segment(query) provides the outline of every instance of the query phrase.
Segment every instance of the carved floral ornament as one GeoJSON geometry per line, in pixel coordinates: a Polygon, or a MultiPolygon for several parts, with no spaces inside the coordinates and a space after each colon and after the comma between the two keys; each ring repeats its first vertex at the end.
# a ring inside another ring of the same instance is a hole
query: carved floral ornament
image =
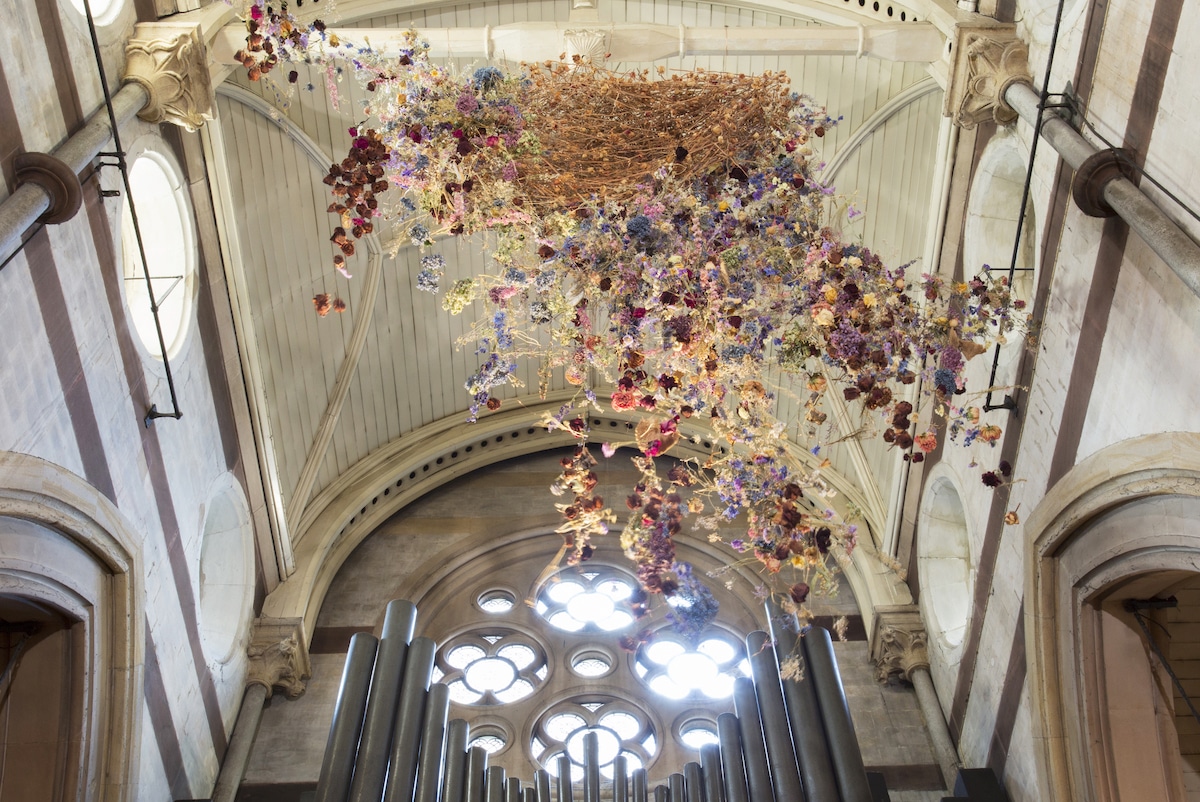
{"type": "Polygon", "coordinates": [[[1030,82],[1027,46],[1017,38],[1012,30],[1003,28],[966,31],[958,39],[954,78],[948,98],[948,105],[958,125],[968,129],[990,120],[1002,126],[1016,121],[1017,113],[1004,99],[1004,94],[1012,84],[1019,81],[1030,82]]]}
{"type": "Polygon", "coordinates": [[[138,117],[150,123],[173,123],[193,132],[214,116],[214,96],[208,69],[207,55],[199,24],[144,23],[138,25],[126,49],[126,80],[136,82],[146,89],[150,99],[138,117]]]}
{"type": "Polygon", "coordinates": [[[871,648],[872,659],[876,667],[876,676],[879,682],[886,682],[891,675],[899,674],[907,681],[911,681],[912,673],[919,668],[928,668],[927,635],[919,610],[915,607],[903,607],[893,610],[879,610],[876,618],[871,648]]]}
{"type": "Polygon", "coordinates": [[[254,633],[247,650],[249,661],[246,685],[258,684],[267,687],[269,697],[277,686],[290,698],[297,698],[304,692],[311,670],[306,642],[302,629],[302,618],[284,619],[260,618],[255,622],[254,633]]]}

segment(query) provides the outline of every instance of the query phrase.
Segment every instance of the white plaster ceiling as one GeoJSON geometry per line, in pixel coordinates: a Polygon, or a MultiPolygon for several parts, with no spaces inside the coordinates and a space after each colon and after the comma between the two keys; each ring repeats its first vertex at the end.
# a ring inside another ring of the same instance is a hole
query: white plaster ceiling
{"type": "MultiPolygon", "coordinates": [[[[325,92],[296,92],[286,106],[270,85],[250,82],[236,74],[219,89],[217,134],[211,139],[225,165],[217,187],[237,223],[232,237],[235,305],[240,308],[247,367],[266,455],[293,540],[303,538],[335,491],[344,492],[355,472],[378,464],[367,456],[400,452],[405,444],[463,431],[469,399],[462,382],[477,367],[477,356],[454,343],[470,328],[470,313],[454,318],[440,309],[440,297],[416,291],[417,251],[405,248],[392,260],[372,241],[348,262],[354,278],[348,281],[332,271],[329,235],[336,223],[322,179],[329,163],[345,154],[345,129],[357,121],[358,90],[349,79],[338,83],[340,103],[335,109],[325,92]],[[345,297],[349,311],[322,319],[314,315],[311,298],[320,291],[345,297]]],[[[810,95],[843,120],[820,145],[834,183],[868,213],[843,229],[895,264],[921,258],[925,250],[943,97],[926,64],[851,56],[718,55],[664,59],[668,69],[701,68],[734,72],[787,71],[796,90],[810,95]]],[[[914,18],[910,6],[883,3],[879,11],[851,0],[764,1],[738,5],[658,0],[597,0],[595,13],[601,22],[644,22],[705,27],[847,25],[914,18]]],[[[341,0],[339,26],[440,28],[496,26],[525,21],[569,21],[571,0],[448,4],[341,0]]],[[[876,440],[838,445],[822,455],[832,460],[827,472],[877,531],[885,522],[899,457],[876,440]]],[[[487,256],[479,241],[454,237],[436,246],[449,262],[445,283],[487,269],[487,256]]],[[[526,393],[537,391],[536,368],[525,367],[526,393]]],[[[800,404],[783,395],[783,414],[790,416],[800,404]]],[[[302,76],[299,83],[324,84],[322,75],[302,76]]],[[[611,66],[627,69],[655,66],[625,63],[611,66]]],[[[565,387],[559,375],[551,389],[565,387]]],[[[308,2],[298,12],[312,15],[308,2]]]]}

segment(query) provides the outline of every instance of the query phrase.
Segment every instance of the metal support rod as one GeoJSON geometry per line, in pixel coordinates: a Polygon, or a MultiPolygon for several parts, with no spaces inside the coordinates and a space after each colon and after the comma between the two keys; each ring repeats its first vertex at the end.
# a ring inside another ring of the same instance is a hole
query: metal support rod
{"type": "MultiPolygon", "coordinates": [[[[1175,273],[1195,295],[1200,296],[1200,247],[1144,193],[1125,177],[1115,177],[1104,186],[1103,197],[1111,207],[1175,273]]],[[[1079,169],[1085,160],[1099,151],[1064,120],[1056,115],[1048,115],[1041,121],[1041,135],[1073,169],[1079,169]]],[[[1027,123],[1038,125],[1040,96],[1030,83],[1022,81],[1011,84],[1004,94],[1004,99],[1027,123]]]]}
{"type": "Polygon", "coordinates": [[[552,802],[551,792],[550,775],[545,769],[537,769],[534,774],[534,787],[536,794],[537,802],[552,802]]]}
{"type": "Polygon", "coordinates": [[[670,802],[687,802],[685,786],[685,779],[682,773],[676,772],[668,775],[668,789],[670,802]]]}
{"type": "Polygon", "coordinates": [[[416,802],[438,802],[449,705],[449,691],[446,685],[439,683],[431,685],[427,696],[424,721],[422,731],[416,789],[414,798],[416,802]]]}
{"type": "Polygon", "coordinates": [[[627,760],[623,755],[619,755],[614,759],[613,766],[613,793],[612,798],[613,802],[628,802],[628,790],[627,779],[628,773],[627,764],[627,760]]]}
{"type": "Polygon", "coordinates": [[[367,633],[357,633],[352,637],[334,711],[328,740],[319,777],[315,802],[342,802],[347,799],[354,768],[354,762],[367,704],[367,696],[379,640],[367,633]]]}
{"type": "Polygon", "coordinates": [[[693,761],[685,764],[683,775],[685,790],[685,802],[705,802],[705,792],[701,765],[693,761]]]}
{"type": "Polygon", "coordinates": [[[467,745],[470,734],[469,724],[460,718],[450,721],[447,731],[442,802],[464,802],[464,796],[467,762],[467,745]]]}
{"type": "Polygon", "coordinates": [[[464,802],[485,802],[485,782],[488,759],[488,752],[479,746],[470,747],[467,755],[466,778],[464,792],[464,802]]]}
{"type": "Polygon", "coordinates": [[[795,616],[786,616],[778,606],[767,602],[767,612],[775,645],[776,659],[780,663],[789,656],[794,656],[802,662],[802,678],[785,680],[782,684],[788,719],[799,764],[802,782],[807,793],[814,800],[838,799],[838,790],[828,743],[822,728],[814,725],[821,719],[813,681],[797,637],[786,624],[788,618],[793,626],[798,626],[795,616]]]}
{"type": "Polygon", "coordinates": [[[781,687],[778,664],[767,632],[757,631],[749,634],[746,639],[770,765],[772,781],[777,801],[804,802],[805,796],[800,780],[797,760],[792,740],[781,687]]]}
{"type": "Polygon", "coordinates": [[[486,776],[486,802],[505,802],[505,772],[503,768],[498,766],[491,766],[487,769],[486,776]]]}
{"type": "Polygon", "coordinates": [[[377,802],[383,795],[399,695],[408,645],[413,636],[416,618],[416,608],[410,601],[392,600],[387,606],[372,678],[368,704],[349,797],[350,802],[377,802]]]}
{"type": "Polygon", "coordinates": [[[599,750],[598,735],[594,732],[585,732],[584,737],[584,785],[583,792],[584,802],[600,802],[600,783],[599,750]]]}
{"type": "Polygon", "coordinates": [[[722,771],[720,753],[720,747],[716,744],[706,744],[700,748],[702,774],[704,787],[704,799],[708,802],[726,802],[722,783],[722,771]]]}
{"type": "Polygon", "coordinates": [[[634,802],[648,802],[648,783],[646,769],[640,768],[633,771],[631,775],[632,798],[634,802]]]}
{"type": "Polygon", "coordinates": [[[838,670],[829,632],[822,627],[810,627],[803,639],[803,649],[807,659],[807,669],[812,675],[822,721],[828,739],[834,772],[843,802],[872,802],[872,796],[852,722],[848,704],[838,670]]]}
{"type": "Polygon", "coordinates": [[[564,753],[557,758],[558,775],[557,780],[557,802],[573,802],[573,794],[571,774],[571,763],[569,757],[564,753]]]}
{"type": "Polygon", "coordinates": [[[724,795],[726,802],[749,802],[749,798],[743,754],[740,741],[740,729],[737,717],[730,713],[719,714],[717,721],[720,755],[723,779],[724,795]]]}
{"type": "Polygon", "coordinates": [[[246,688],[243,699],[228,747],[225,754],[217,780],[211,795],[211,802],[233,802],[240,787],[262,716],[264,705],[268,697],[269,689],[263,684],[256,682],[246,688]]]}
{"type": "Polygon", "coordinates": [[[910,676],[932,743],[947,790],[953,790],[960,766],[958,755],[950,736],[943,712],[934,687],[928,667],[920,666],[910,671],[910,676]]]}
{"type": "Polygon", "coordinates": [[[411,802],[414,792],[422,725],[436,646],[430,638],[418,637],[413,639],[408,649],[404,679],[402,684],[389,762],[389,769],[384,798],[385,802],[411,802]]]}
{"type": "MultiPolygon", "coordinates": [[[[772,802],[774,795],[767,760],[767,754],[753,680],[743,677],[735,680],[734,701],[738,724],[746,775],[749,798],[757,802],[772,802]]],[[[791,802],[785,799],[778,802],[791,802]]]]}

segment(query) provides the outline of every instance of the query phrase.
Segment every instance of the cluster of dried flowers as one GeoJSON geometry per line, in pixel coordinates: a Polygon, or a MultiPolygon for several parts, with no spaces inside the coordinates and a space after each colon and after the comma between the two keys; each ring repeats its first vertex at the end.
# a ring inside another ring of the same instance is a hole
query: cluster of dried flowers
{"type": "MultiPolygon", "coordinates": [[[[859,404],[887,442],[915,461],[938,446],[935,430],[916,431],[922,394],[946,416],[952,438],[995,442],[1000,429],[981,422],[977,408],[956,406],[967,360],[1012,330],[1014,302],[1004,279],[948,284],[936,276],[910,277],[859,245],[845,242],[827,224],[831,191],[814,177],[810,141],[836,122],[805,98],[787,92],[785,77],[690,74],[654,80],[647,74],[614,74],[583,63],[535,66],[516,76],[489,66],[460,77],[433,63],[415,33],[397,56],[326,40],[323,25],[298,34],[289,19],[264,8],[252,22],[251,37],[275,35],[273,56],[310,60],[344,60],[369,91],[372,128],[354,132],[348,160],[331,168],[344,254],[373,218],[385,214],[405,233],[395,244],[431,245],[435,235],[490,232],[496,270],[452,286],[443,305],[454,313],[480,302],[485,310],[472,334],[485,360],[466,383],[474,415],[499,408],[498,389],[514,382],[518,359],[538,359],[544,391],[555,368],[579,388],[582,405],[603,405],[596,388],[605,387],[612,410],[640,415],[634,444],[641,479],[626,501],[631,513],[620,540],[646,591],[675,597],[673,619],[682,630],[698,633],[715,612],[715,600],[687,565],[676,561],[674,544],[689,514],[713,541],[736,518],[746,531],[728,544],[782,583],[785,605],[803,605],[810,592],[828,590],[856,542],[855,526],[838,521],[822,498],[831,495],[814,454],[841,434],[826,422],[826,394],[859,404]],[[704,423],[717,446],[703,463],[675,463],[662,476],[656,462],[680,440],[679,426],[692,417],[704,423]],[[804,431],[813,454],[788,446],[789,423],[776,416],[780,392],[806,391],[804,431]],[[404,192],[388,210],[373,202],[387,184],[404,192]]],[[[598,495],[585,411],[569,404],[545,422],[578,438],[555,487],[572,562],[588,559],[594,536],[607,533],[617,518],[598,495]]],[[[422,266],[421,288],[437,292],[442,264],[422,266]]]]}

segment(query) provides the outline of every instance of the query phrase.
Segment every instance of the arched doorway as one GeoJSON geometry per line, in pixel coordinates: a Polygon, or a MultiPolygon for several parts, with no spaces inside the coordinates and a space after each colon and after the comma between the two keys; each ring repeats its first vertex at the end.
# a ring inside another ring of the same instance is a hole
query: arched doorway
{"type": "Polygon", "coordinates": [[[1173,607],[1164,601],[1200,584],[1200,436],[1193,434],[1152,435],[1112,446],[1083,461],[1049,492],[1026,526],[1032,541],[1027,617],[1031,660],[1030,689],[1039,753],[1045,777],[1044,798],[1113,800],[1188,799],[1176,717],[1176,691],[1165,665],[1172,661],[1171,634],[1183,632],[1181,619],[1198,615],[1193,603],[1173,607]]]}

